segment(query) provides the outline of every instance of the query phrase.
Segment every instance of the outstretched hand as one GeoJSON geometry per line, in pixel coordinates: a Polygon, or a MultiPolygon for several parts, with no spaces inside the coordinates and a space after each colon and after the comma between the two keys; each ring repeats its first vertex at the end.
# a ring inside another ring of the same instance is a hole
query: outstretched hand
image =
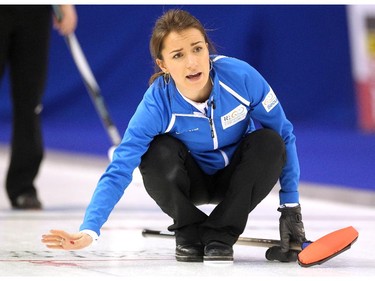
{"type": "Polygon", "coordinates": [[[77,233],[71,234],[66,232],[62,230],[50,230],[50,233],[42,235],[41,241],[49,248],[53,249],[72,250],[77,250],[82,249],[88,246],[92,243],[93,239],[88,234],[82,233],[77,233]]]}

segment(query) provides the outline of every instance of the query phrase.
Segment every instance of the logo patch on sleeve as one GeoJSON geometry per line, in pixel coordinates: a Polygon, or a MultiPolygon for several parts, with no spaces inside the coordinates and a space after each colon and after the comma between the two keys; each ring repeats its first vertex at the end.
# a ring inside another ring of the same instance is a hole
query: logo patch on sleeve
{"type": "Polygon", "coordinates": [[[262,104],[266,111],[269,112],[279,103],[277,98],[273,91],[272,92],[272,88],[268,94],[267,94],[265,98],[262,102],[262,104]]]}
{"type": "Polygon", "coordinates": [[[247,111],[245,106],[241,104],[242,105],[240,105],[227,114],[221,117],[221,121],[223,129],[225,129],[232,126],[241,121],[245,119],[247,114],[247,111]]]}

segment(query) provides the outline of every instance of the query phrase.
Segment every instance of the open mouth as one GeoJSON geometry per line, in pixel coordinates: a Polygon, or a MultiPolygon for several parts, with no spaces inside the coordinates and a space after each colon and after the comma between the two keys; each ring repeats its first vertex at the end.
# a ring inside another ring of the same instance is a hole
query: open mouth
{"type": "Polygon", "coordinates": [[[198,73],[186,76],[189,80],[193,80],[191,81],[197,80],[201,77],[202,73],[203,72],[198,72],[198,73]]]}

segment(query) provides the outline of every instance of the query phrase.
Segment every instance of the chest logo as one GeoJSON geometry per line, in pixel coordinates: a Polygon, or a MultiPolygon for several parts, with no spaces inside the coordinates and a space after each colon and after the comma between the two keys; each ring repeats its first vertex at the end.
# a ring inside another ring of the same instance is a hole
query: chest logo
{"type": "Polygon", "coordinates": [[[245,106],[241,104],[242,105],[240,105],[227,114],[221,117],[221,121],[223,129],[225,129],[232,126],[241,121],[245,119],[247,114],[247,111],[245,106]]]}

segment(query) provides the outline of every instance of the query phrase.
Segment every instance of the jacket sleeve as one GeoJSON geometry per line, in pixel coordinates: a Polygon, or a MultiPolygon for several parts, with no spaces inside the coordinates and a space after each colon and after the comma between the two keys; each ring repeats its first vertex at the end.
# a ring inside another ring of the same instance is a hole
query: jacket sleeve
{"type": "Polygon", "coordinates": [[[250,66],[250,74],[246,77],[247,81],[244,83],[247,85],[250,96],[251,117],[259,122],[263,127],[272,129],[279,133],[285,143],[287,156],[287,160],[280,177],[280,184],[281,188],[280,193],[280,204],[291,203],[299,203],[299,194],[298,189],[300,174],[300,169],[296,146],[296,138],[293,131],[293,125],[287,118],[281,105],[276,95],[263,77],[254,69],[250,66]]]}
{"type": "Polygon", "coordinates": [[[113,159],[99,180],[85,213],[84,219],[79,230],[93,230],[100,236],[100,229],[107,220],[113,209],[123,195],[125,190],[131,182],[133,172],[140,164],[141,158],[148,148],[150,143],[156,135],[162,132],[166,125],[163,107],[163,100],[157,101],[157,96],[149,88],[130,121],[120,144],[115,150],[113,155],[113,159]]]}

